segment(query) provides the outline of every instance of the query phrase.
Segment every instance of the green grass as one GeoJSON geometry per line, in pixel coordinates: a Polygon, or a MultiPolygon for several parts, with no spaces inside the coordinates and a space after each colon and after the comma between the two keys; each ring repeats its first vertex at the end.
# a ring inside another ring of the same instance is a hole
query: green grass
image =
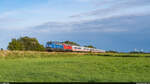
{"type": "Polygon", "coordinates": [[[99,54],[86,54],[66,53],[56,53],[36,52],[12,52],[8,51],[6,52],[0,52],[1,57],[0,58],[0,82],[150,82],[150,58],[148,57],[123,57],[107,56],[109,55],[103,56],[99,54]]]}

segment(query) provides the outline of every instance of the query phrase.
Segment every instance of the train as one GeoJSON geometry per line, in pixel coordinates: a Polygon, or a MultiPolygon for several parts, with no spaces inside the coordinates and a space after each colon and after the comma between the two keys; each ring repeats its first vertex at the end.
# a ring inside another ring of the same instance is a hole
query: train
{"type": "Polygon", "coordinates": [[[106,51],[101,49],[91,48],[80,46],[67,44],[59,42],[47,42],[46,47],[47,51],[51,52],[49,51],[53,52],[51,51],[62,52],[90,52],[101,53],[105,53],[106,51]]]}

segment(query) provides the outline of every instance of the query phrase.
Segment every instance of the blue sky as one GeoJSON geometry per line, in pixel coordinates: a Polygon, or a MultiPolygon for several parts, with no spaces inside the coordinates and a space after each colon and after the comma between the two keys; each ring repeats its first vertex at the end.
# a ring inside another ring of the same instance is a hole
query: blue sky
{"type": "Polygon", "coordinates": [[[150,46],[149,48],[150,38],[150,23],[149,25],[150,19],[150,0],[0,0],[0,39],[0,47],[6,49],[8,45],[12,38],[17,38],[23,36],[37,37],[41,44],[45,45],[46,42],[52,40],[62,41],[69,40],[77,42],[82,45],[88,45],[92,44],[98,48],[108,50],[114,50],[127,52],[128,51],[132,51],[136,48],[140,50],[141,49],[145,49],[143,50],[150,53],[150,46]]]}

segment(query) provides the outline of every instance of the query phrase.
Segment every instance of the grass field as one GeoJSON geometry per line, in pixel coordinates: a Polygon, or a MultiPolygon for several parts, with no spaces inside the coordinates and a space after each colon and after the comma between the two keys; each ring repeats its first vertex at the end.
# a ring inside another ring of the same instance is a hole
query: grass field
{"type": "Polygon", "coordinates": [[[0,82],[150,82],[150,61],[149,54],[131,54],[133,55],[127,54],[98,54],[78,53],[57,53],[37,52],[21,52],[17,51],[13,52],[7,51],[1,51],[0,54],[0,82]]]}

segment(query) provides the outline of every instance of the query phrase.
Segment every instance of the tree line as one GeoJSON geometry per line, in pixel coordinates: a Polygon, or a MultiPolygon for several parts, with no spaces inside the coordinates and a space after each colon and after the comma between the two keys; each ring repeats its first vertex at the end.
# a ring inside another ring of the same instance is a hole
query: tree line
{"type": "MultiPolygon", "coordinates": [[[[35,38],[33,38],[25,36],[26,37],[21,37],[17,39],[15,38],[12,39],[11,42],[9,42],[7,49],[9,50],[13,50],[28,51],[44,51],[47,49],[43,46],[45,45],[40,44],[38,40],[35,38]]],[[[66,41],[62,42],[62,43],[74,45],[80,46],[78,43],[70,41],[66,41]]],[[[87,45],[89,46],[84,46],[86,47],[93,48],[97,48],[91,45],[87,45]]],[[[52,42],[50,41],[46,43],[52,42]]]]}

